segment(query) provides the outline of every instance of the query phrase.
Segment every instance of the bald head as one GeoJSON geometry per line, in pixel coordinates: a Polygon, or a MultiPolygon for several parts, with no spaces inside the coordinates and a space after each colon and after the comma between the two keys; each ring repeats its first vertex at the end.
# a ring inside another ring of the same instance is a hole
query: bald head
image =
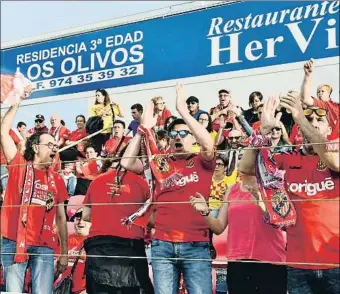
{"type": "Polygon", "coordinates": [[[59,127],[61,123],[61,119],[59,115],[57,114],[53,114],[50,119],[51,126],[54,127],[59,127]]]}

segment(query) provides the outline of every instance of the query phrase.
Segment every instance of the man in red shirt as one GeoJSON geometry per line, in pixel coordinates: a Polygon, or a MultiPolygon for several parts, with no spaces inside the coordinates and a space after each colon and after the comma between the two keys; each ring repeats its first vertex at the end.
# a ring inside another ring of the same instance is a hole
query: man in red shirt
{"type": "Polygon", "coordinates": [[[225,120],[228,121],[234,116],[233,112],[231,110],[233,106],[231,102],[231,92],[228,90],[222,89],[218,92],[219,96],[219,102],[220,102],[217,106],[210,109],[209,114],[211,115],[213,123],[213,130],[218,131],[220,127],[219,124],[219,117],[223,114],[224,114],[225,120]]]}
{"type": "Polygon", "coordinates": [[[131,139],[131,137],[126,137],[124,136],[125,130],[125,124],[123,121],[119,120],[115,120],[113,124],[112,132],[112,136],[105,144],[103,148],[101,153],[101,157],[105,157],[109,155],[114,155],[119,153],[127,144],[131,139]]]}
{"type": "MultiPolygon", "coordinates": [[[[152,243],[152,263],[155,291],[157,293],[178,293],[179,277],[182,272],[189,293],[212,293],[212,278],[209,245],[209,230],[203,218],[199,212],[192,210],[188,200],[195,190],[207,196],[207,202],[209,196],[211,180],[215,165],[214,154],[214,144],[208,131],[196,120],[191,116],[187,107],[182,85],[177,85],[176,109],[182,118],[174,120],[167,129],[170,142],[171,154],[156,156],[154,161],[155,167],[153,171],[156,182],[154,197],[156,202],[154,219],[155,233],[152,243]],[[191,154],[194,138],[200,144],[202,153],[197,154],[191,154]],[[169,258],[179,258],[180,261],[169,260],[169,258]],[[171,204],[171,202],[188,202],[179,204],[171,204]],[[201,259],[194,261],[190,259],[201,259]]],[[[128,146],[121,163],[126,168],[139,174],[143,172],[142,162],[135,157],[139,153],[142,137],[139,132],[131,141],[128,146]]],[[[155,125],[155,119],[150,112],[150,107],[148,107],[143,118],[143,127],[149,129],[155,125]]]]}
{"type": "Polygon", "coordinates": [[[141,205],[135,203],[143,203],[149,198],[148,187],[146,183],[142,178],[131,172],[125,170],[111,159],[114,168],[97,177],[90,185],[83,203],[85,206],[83,212],[83,219],[91,222],[92,224],[89,235],[85,242],[85,249],[88,256],[86,262],[86,287],[87,293],[110,293],[137,294],[141,293],[152,294],[154,293],[152,284],[150,280],[148,266],[146,258],[144,240],[144,231],[142,227],[133,224],[130,228],[122,225],[122,219],[139,209],[141,205]],[[136,258],[131,259],[125,258],[111,258],[91,257],[97,255],[131,256],[136,258]],[[130,203],[126,206],[124,203],[130,203]]]}
{"type": "Polygon", "coordinates": [[[311,81],[311,76],[314,70],[314,61],[315,60],[311,59],[305,63],[304,68],[304,73],[305,73],[303,82],[301,88],[301,101],[308,106],[314,106],[328,110],[328,115],[330,119],[329,122],[332,128],[332,132],[329,136],[329,140],[338,139],[340,133],[339,126],[340,128],[339,119],[339,103],[335,102],[331,99],[332,90],[333,90],[331,86],[326,84],[319,85],[317,89],[317,97],[312,97],[310,93],[311,81]]]}
{"type": "Polygon", "coordinates": [[[58,115],[54,114],[56,115],[52,115],[50,119],[51,127],[49,131],[49,134],[53,136],[55,139],[57,143],[57,144],[60,148],[64,146],[65,143],[68,138],[69,134],[69,132],[67,128],[61,124],[61,119],[58,115]]]}
{"type": "Polygon", "coordinates": [[[29,263],[31,268],[33,293],[52,293],[54,273],[53,251],[55,238],[53,238],[52,227],[55,220],[59,235],[62,256],[56,262],[56,274],[63,272],[67,266],[67,232],[66,217],[63,203],[68,197],[65,185],[59,175],[50,170],[50,166],[58,148],[53,137],[48,134],[35,133],[27,141],[24,156],[18,151],[14,142],[9,133],[10,128],[19,107],[19,103],[9,108],[1,123],[1,143],[8,166],[9,178],[1,213],[1,229],[2,239],[1,254],[7,292],[23,293],[25,272],[29,263]]]}
{"type": "MultiPolygon", "coordinates": [[[[293,203],[297,214],[296,225],[287,228],[287,262],[289,262],[288,271],[288,293],[293,294],[302,294],[325,293],[334,294],[340,292],[339,281],[339,241],[339,173],[339,143],[328,144],[327,136],[332,132],[326,110],[320,108],[310,107],[303,111],[299,97],[289,94],[280,98],[280,102],[274,99],[269,99],[265,104],[261,121],[261,131],[257,136],[262,137],[268,134],[277,122],[274,116],[275,110],[279,103],[292,113],[293,119],[300,129],[304,137],[304,146],[298,151],[294,151],[290,154],[274,154],[270,164],[271,168],[276,165],[280,169],[285,171],[285,185],[291,200],[306,200],[293,203]],[[308,145],[314,143],[318,145],[308,145]]],[[[246,150],[239,168],[241,173],[253,175],[257,151],[252,150],[246,150]]],[[[280,212],[285,213],[285,206],[280,206],[280,212]]]]}
{"type": "Polygon", "coordinates": [[[30,136],[34,134],[35,133],[48,133],[49,131],[49,130],[45,125],[45,119],[43,115],[39,114],[35,116],[35,127],[29,130],[28,132],[28,136],[30,136]]]}

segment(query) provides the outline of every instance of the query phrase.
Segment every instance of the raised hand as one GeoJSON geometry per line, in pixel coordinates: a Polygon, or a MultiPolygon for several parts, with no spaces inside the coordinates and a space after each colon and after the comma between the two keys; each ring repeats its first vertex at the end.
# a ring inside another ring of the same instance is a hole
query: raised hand
{"type": "Polygon", "coordinates": [[[294,93],[287,93],[289,94],[282,95],[280,98],[280,102],[281,106],[285,108],[289,111],[291,112],[293,119],[295,119],[299,117],[301,115],[303,115],[303,110],[301,102],[300,97],[299,95],[294,95],[294,93]]]}
{"type": "Polygon", "coordinates": [[[306,76],[310,76],[314,70],[314,60],[311,58],[309,61],[304,64],[304,71],[306,76]]]}
{"type": "Polygon", "coordinates": [[[242,113],[242,109],[241,108],[237,106],[233,106],[231,109],[231,111],[237,116],[235,117],[239,117],[242,113]]]}
{"type": "Polygon", "coordinates": [[[275,117],[275,112],[277,108],[280,103],[280,101],[274,97],[270,97],[264,104],[262,113],[261,118],[261,120],[260,129],[263,134],[269,134],[273,128],[279,124],[280,119],[283,113],[279,112],[275,117]]]}
{"type": "Polygon", "coordinates": [[[182,115],[183,112],[185,112],[189,113],[186,102],[184,92],[184,88],[182,84],[176,84],[176,110],[182,115]]]}
{"type": "Polygon", "coordinates": [[[206,212],[209,208],[205,199],[200,193],[196,192],[196,195],[189,198],[190,202],[190,203],[194,209],[200,212],[206,212]]]}
{"type": "Polygon", "coordinates": [[[151,100],[147,105],[144,112],[143,113],[142,120],[141,124],[145,127],[149,129],[153,128],[156,125],[157,121],[157,115],[154,114],[154,104],[151,100]]]}

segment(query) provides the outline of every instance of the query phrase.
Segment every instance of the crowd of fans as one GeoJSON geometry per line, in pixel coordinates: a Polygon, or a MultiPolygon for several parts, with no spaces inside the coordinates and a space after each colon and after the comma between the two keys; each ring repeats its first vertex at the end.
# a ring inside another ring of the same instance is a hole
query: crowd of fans
{"type": "Polygon", "coordinates": [[[213,288],[218,293],[242,294],[261,293],[274,294],[339,293],[339,203],[330,201],[304,202],[288,202],[295,199],[331,200],[339,201],[339,146],[326,143],[339,141],[339,104],[331,100],[332,86],[325,84],[319,85],[315,98],[309,91],[314,64],[312,59],[304,66],[305,75],[300,92],[290,89],[280,97],[265,99],[258,90],[249,94],[249,109],[245,110],[238,106],[230,91],[223,89],[218,92],[218,102],[209,110],[201,110],[199,98],[191,96],[186,99],[182,85],[177,85],[176,108],[178,115],[173,116],[162,97],[154,97],[146,107],[136,103],[131,106],[132,121],[126,126],[119,103],[111,100],[106,90],[98,89],[95,93],[96,99],[88,117],[81,113],[74,118],[78,129],[72,131],[67,128],[59,115],[51,115],[49,127],[43,114],[37,114],[32,128],[28,129],[29,122],[20,122],[12,129],[12,124],[19,105],[12,106],[1,120],[1,177],[2,289],[11,292],[52,293],[52,287],[58,289],[68,276],[72,278],[71,293],[211,293],[213,288]],[[287,198],[272,198],[273,205],[262,201],[268,189],[264,183],[262,189],[257,171],[262,159],[267,169],[260,172],[272,174],[273,165],[277,171],[285,170],[284,180],[287,198]],[[291,226],[268,225],[269,205],[284,219],[288,213],[296,213],[296,224],[291,226]],[[269,157],[259,157],[257,141],[265,142],[271,148],[269,157]],[[227,271],[213,268],[211,260],[229,259],[227,271]],[[132,225],[127,218],[137,212],[132,225]]]}

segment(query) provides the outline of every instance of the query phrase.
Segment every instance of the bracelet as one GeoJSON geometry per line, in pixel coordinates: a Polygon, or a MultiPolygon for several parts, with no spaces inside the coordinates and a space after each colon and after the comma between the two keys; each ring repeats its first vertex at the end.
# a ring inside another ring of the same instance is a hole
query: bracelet
{"type": "Polygon", "coordinates": [[[208,211],[204,212],[200,212],[201,215],[206,217],[207,216],[210,214],[211,210],[212,209],[208,209],[208,211]]]}

